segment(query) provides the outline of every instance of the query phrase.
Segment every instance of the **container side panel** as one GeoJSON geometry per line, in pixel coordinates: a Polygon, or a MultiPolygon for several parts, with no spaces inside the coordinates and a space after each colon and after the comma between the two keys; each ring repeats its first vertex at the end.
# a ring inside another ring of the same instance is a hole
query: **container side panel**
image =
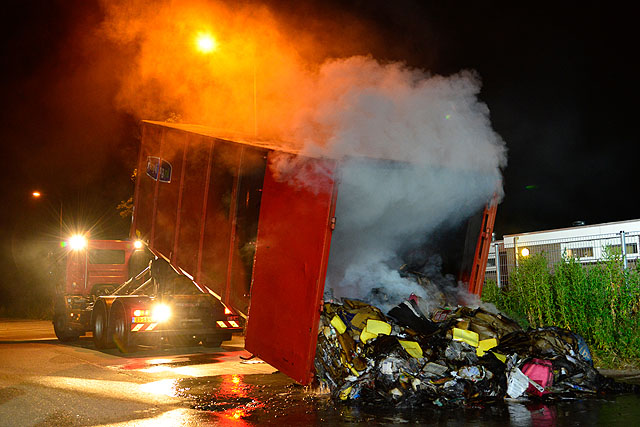
{"type": "Polygon", "coordinates": [[[146,173],[148,160],[151,158],[160,156],[160,144],[162,137],[163,129],[156,126],[149,125],[145,125],[141,147],[140,163],[137,170],[137,187],[138,191],[134,214],[135,215],[136,233],[141,239],[146,240],[150,239],[153,219],[154,193],[156,182],[153,178],[146,173]]]}
{"type": "Polygon", "coordinates": [[[232,215],[235,208],[232,204],[234,187],[237,177],[241,151],[241,145],[217,141],[214,147],[205,222],[204,239],[202,253],[201,282],[206,285],[219,295],[224,296],[227,285],[227,273],[232,225],[232,215]]]}
{"type": "Polygon", "coordinates": [[[235,238],[233,242],[233,255],[231,259],[231,281],[229,291],[229,301],[231,305],[244,313],[248,311],[250,289],[258,228],[258,223],[263,182],[266,167],[267,151],[246,147],[243,153],[240,171],[240,176],[236,199],[237,203],[235,229],[235,238]]]}
{"type": "Polygon", "coordinates": [[[186,156],[182,199],[180,209],[180,228],[178,232],[178,251],[176,255],[177,265],[193,276],[197,275],[197,267],[198,247],[202,223],[202,212],[206,182],[207,166],[211,141],[200,136],[190,136],[186,156]]]}
{"type": "Polygon", "coordinates": [[[487,205],[483,213],[482,228],[479,235],[474,258],[474,263],[471,272],[469,284],[469,292],[473,293],[479,296],[482,294],[485,273],[495,220],[497,209],[497,196],[494,196],[493,201],[487,205]]]}
{"type": "Polygon", "coordinates": [[[478,237],[481,232],[484,209],[484,207],[468,219],[464,247],[462,263],[458,276],[458,280],[468,286],[471,276],[471,271],[473,266],[478,237]]]}
{"type": "Polygon", "coordinates": [[[185,133],[171,130],[167,130],[162,144],[160,160],[161,166],[159,180],[154,244],[153,248],[171,260],[174,245],[175,229],[177,219],[178,199],[179,193],[185,142],[189,135],[185,133]]]}
{"type": "MultiPolygon", "coordinates": [[[[319,318],[323,295],[331,230],[331,219],[335,206],[333,174],[336,166],[336,162],[298,157],[296,161],[297,177],[277,178],[271,166],[267,167],[262,195],[250,306],[245,345],[246,349],[302,384],[309,384],[312,378],[319,318]],[[289,184],[297,179],[312,183],[313,187],[289,184]]],[[[275,153],[271,152],[269,158],[270,166],[275,153]]]]}
{"type": "Polygon", "coordinates": [[[466,285],[470,293],[481,295],[482,288],[490,244],[491,242],[497,208],[497,196],[494,196],[492,200],[482,209],[468,221],[467,233],[465,241],[464,256],[462,267],[459,274],[458,280],[466,285]]]}

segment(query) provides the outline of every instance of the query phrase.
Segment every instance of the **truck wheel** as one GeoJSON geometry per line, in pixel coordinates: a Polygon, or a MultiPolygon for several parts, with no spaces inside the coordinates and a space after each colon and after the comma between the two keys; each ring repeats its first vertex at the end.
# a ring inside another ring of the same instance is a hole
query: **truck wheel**
{"type": "Polygon", "coordinates": [[[60,309],[56,309],[53,320],[53,324],[55,333],[60,342],[69,342],[78,340],[80,335],[77,331],[75,331],[69,326],[67,317],[65,311],[60,309]]]}
{"type": "Polygon", "coordinates": [[[113,348],[114,344],[112,336],[109,332],[106,313],[106,308],[104,304],[99,304],[94,308],[93,319],[93,340],[97,349],[113,348]]]}
{"type": "Polygon", "coordinates": [[[129,319],[126,315],[124,305],[118,304],[112,308],[112,315],[111,313],[113,337],[115,344],[122,353],[126,353],[132,350],[130,339],[130,324],[129,319]]]}

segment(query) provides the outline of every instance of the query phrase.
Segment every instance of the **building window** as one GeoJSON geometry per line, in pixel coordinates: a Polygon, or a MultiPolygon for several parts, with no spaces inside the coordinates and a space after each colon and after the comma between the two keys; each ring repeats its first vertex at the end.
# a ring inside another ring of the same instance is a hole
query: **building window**
{"type": "MultiPolygon", "coordinates": [[[[634,254],[638,253],[638,245],[635,243],[628,243],[625,245],[626,249],[626,254],[634,254]]],[[[617,245],[611,245],[610,248],[612,254],[620,255],[622,254],[621,249],[621,245],[619,244],[617,245]]]]}
{"type": "Polygon", "coordinates": [[[567,255],[568,257],[577,258],[583,258],[592,257],[594,256],[593,247],[584,247],[580,248],[575,248],[567,249],[567,255]]]}

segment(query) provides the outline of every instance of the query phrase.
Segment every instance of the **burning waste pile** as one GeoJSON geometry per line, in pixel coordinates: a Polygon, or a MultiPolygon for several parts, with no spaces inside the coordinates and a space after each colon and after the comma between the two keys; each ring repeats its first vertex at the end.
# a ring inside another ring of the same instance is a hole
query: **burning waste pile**
{"type": "Polygon", "coordinates": [[[440,309],[424,314],[413,296],[385,313],[376,307],[355,299],[342,299],[342,303],[326,302],[321,316],[315,365],[318,380],[329,388],[333,398],[343,401],[374,403],[386,402],[396,405],[424,405],[451,406],[493,402],[507,398],[516,399],[536,398],[553,399],[635,390],[633,386],[617,383],[603,376],[594,368],[589,349],[584,340],[570,331],[554,327],[547,327],[525,331],[515,322],[500,314],[494,314],[481,308],[474,309],[462,306],[452,309],[440,309]]]}

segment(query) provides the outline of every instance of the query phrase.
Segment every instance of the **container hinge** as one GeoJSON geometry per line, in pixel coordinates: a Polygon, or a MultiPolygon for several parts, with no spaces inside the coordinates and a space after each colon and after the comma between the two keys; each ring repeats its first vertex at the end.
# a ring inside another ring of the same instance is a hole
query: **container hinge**
{"type": "Polygon", "coordinates": [[[334,230],[336,225],[336,217],[332,217],[330,222],[330,226],[331,230],[334,230]]]}

